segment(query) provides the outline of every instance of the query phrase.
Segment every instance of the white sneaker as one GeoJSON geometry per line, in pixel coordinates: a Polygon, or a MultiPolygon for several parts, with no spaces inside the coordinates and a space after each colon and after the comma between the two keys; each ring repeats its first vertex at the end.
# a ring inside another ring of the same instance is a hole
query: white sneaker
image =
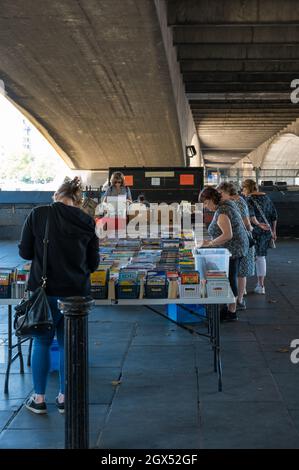
{"type": "Polygon", "coordinates": [[[263,286],[257,285],[254,290],[254,293],[259,294],[265,294],[265,287],[263,286]]]}

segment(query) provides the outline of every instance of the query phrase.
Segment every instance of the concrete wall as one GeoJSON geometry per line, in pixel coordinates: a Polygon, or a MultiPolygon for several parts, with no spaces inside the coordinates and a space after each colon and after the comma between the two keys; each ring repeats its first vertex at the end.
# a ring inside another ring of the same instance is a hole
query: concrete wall
{"type": "Polygon", "coordinates": [[[18,240],[20,237],[22,226],[27,216],[32,209],[34,207],[51,203],[53,192],[43,191],[0,191],[0,240],[18,240]]]}
{"type": "Polygon", "coordinates": [[[16,205],[0,205],[0,240],[19,240],[20,238],[21,230],[25,219],[34,206],[35,205],[18,204],[16,205]]]}

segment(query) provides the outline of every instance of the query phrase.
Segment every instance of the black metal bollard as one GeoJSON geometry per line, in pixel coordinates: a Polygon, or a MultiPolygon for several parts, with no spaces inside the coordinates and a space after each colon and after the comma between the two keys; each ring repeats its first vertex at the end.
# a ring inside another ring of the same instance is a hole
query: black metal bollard
{"type": "Polygon", "coordinates": [[[89,423],[88,364],[88,315],[91,308],[94,304],[94,300],[90,297],[70,297],[63,300],[58,300],[58,306],[65,317],[64,321],[65,331],[65,383],[66,387],[65,392],[65,449],[87,449],[89,446],[89,423]]]}

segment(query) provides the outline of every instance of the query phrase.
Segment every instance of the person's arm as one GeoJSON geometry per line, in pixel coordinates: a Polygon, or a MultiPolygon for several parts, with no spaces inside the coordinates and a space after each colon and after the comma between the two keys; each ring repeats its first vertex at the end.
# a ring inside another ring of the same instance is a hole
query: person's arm
{"type": "Polygon", "coordinates": [[[222,245],[233,238],[232,228],[231,223],[229,217],[225,214],[220,214],[217,221],[217,224],[221,231],[222,232],[220,236],[208,242],[205,242],[203,246],[214,247],[220,246],[222,245]]]}
{"type": "Polygon", "coordinates": [[[105,192],[103,197],[102,198],[102,202],[107,202],[108,192],[109,194],[109,187],[105,192]]]}
{"type": "Polygon", "coordinates": [[[34,250],[35,238],[33,232],[33,209],[27,217],[25,221],[22,229],[20,242],[18,246],[19,250],[19,254],[23,259],[28,260],[32,260],[34,257],[34,250]]]}
{"type": "Polygon", "coordinates": [[[269,231],[270,229],[269,225],[265,223],[262,223],[257,220],[255,216],[254,217],[250,217],[250,222],[251,220],[252,224],[260,228],[265,231],[269,231]]]}
{"type": "Polygon", "coordinates": [[[129,187],[126,187],[127,195],[127,202],[132,203],[132,197],[131,192],[129,187]]]}
{"type": "Polygon", "coordinates": [[[272,233],[272,237],[274,240],[274,242],[277,238],[277,231],[276,233],[277,225],[277,220],[274,220],[273,223],[272,233]]]}
{"type": "Polygon", "coordinates": [[[251,232],[253,229],[252,225],[251,225],[249,216],[246,216],[242,218],[242,219],[247,230],[251,232]]]}
{"type": "Polygon", "coordinates": [[[272,233],[272,237],[274,240],[274,242],[277,238],[277,231],[276,233],[277,225],[277,212],[275,207],[272,201],[270,199],[271,207],[271,217],[272,233]]]}
{"type": "Polygon", "coordinates": [[[95,233],[92,238],[89,242],[87,248],[87,262],[90,272],[94,272],[97,268],[99,264],[99,240],[95,233]]]}

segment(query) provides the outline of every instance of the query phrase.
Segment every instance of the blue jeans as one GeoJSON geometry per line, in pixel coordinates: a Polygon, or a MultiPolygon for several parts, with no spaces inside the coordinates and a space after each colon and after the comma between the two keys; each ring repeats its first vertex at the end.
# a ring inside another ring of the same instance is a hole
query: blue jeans
{"type": "Polygon", "coordinates": [[[57,338],[60,354],[60,391],[63,395],[65,382],[64,377],[64,317],[60,312],[57,305],[57,301],[59,297],[48,296],[48,300],[52,313],[55,328],[52,331],[41,336],[34,337],[32,359],[32,368],[33,384],[35,393],[43,395],[45,394],[47,381],[50,368],[50,349],[55,333],[57,338]]]}

